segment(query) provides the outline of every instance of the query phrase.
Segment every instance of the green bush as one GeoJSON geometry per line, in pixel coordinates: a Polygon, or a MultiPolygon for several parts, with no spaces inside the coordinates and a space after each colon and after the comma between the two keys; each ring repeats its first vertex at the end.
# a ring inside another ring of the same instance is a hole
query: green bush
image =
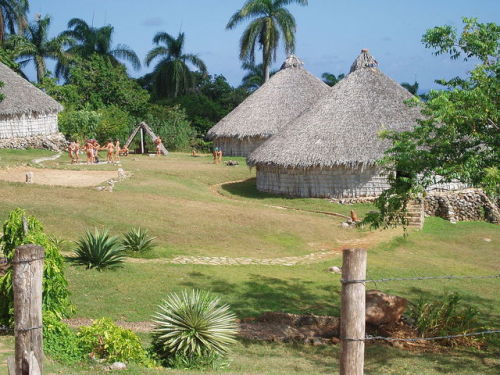
{"type": "Polygon", "coordinates": [[[140,228],[137,229],[133,228],[129,232],[124,234],[124,239],[122,243],[125,250],[133,252],[144,252],[152,250],[154,246],[153,242],[155,237],[150,237],[148,231],[140,228]]]}
{"type": "Polygon", "coordinates": [[[99,110],[100,119],[96,131],[96,137],[98,141],[102,143],[111,138],[112,140],[118,139],[122,140],[122,144],[124,144],[136,122],[132,116],[124,110],[116,105],[112,105],[99,110]]]}
{"type": "Polygon", "coordinates": [[[85,353],[89,353],[91,357],[104,360],[111,363],[116,361],[125,362],[132,362],[150,367],[154,365],[154,361],[149,358],[147,352],[142,346],[140,338],[130,330],[119,327],[109,319],[103,318],[93,322],[91,326],[81,327],[77,334],[81,348],[85,353]]]}
{"type": "Polygon", "coordinates": [[[43,313],[43,346],[45,354],[58,361],[67,364],[71,364],[84,360],[84,351],[80,344],[77,334],[66,324],[61,321],[58,317],[51,313],[43,313]]]}
{"type": "Polygon", "coordinates": [[[76,242],[77,246],[73,260],[77,264],[85,265],[87,269],[96,268],[97,270],[101,270],[118,266],[123,262],[125,255],[124,249],[118,238],[119,237],[111,237],[106,229],[101,232],[96,228],[94,233],[87,231],[83,237],[76,242]]]}
{"type": "Polygon", "coordinates": [[[467,333],[478,326],[477,320],[479,312],[475,307],[462,303],[462,297],[455,292],[450,294],[446,294],[441,298],[433,300],[427,300],[422,298],[410,306],[408,315],[414,326],[422,336],[440,336],[467,333]]]}
{"type": "Polygon", "coordinates": [[[156,105],[151,105],[145,118],[145,122],[149,124],[156,135],[161,137],[167,150],[188,150],[195,133],[191,127],[186,115],[185,111],[178,106],[171,107],[167,107],[156,105]]]}
{"type": "Polygon", "coordinates": [[[89,138],[96,138],[101,116],[97,111],[82,109],[84,110],[70,111],[64,111],[60,113],[58,122],[60,131],[67,137],[82,141],[89,138]]]}
{"type": "MultiPolygon", "coordinates": [[[[73,311],[73,307],[70,303],[68,285],[64,273],[64,260],[57,245],[43,232],[43,228],[40,222],[34,217],[28,216],[24,210],[18,208],[10,212],[7,220],[3,226],[3,234],[0,238],[0,246],[9,262],[13,259],[15,247],[24,244],[36,244],[42,246],[45,250],[44,269],[42,283],[43,290],[42,299],[42,307],[45,312],[51,312],[60,318],[69,316],[73,311]],[[23,217],[26,217],[27,229],[27,234],[25,233],[23,225],[23,217]]],[[[0,277],[0,324],[10,324],[13,316],[12,268],[9,268],[6,274],[0,277]]]]}
{"type": "Polygon", "coordinates": [[[207,292],[194,290],[190,292],[184,291],[180,294],[172,293],[158,306],[159,310],[154,317],[153,351],[164,364],[171,367],[197,367],[201,366],[206,367],[213,365],[227,353],[230,345],[234,343],[237,330],[235,315],[229,311],[229,305],[220,305],[220,299],[207,292]]]}

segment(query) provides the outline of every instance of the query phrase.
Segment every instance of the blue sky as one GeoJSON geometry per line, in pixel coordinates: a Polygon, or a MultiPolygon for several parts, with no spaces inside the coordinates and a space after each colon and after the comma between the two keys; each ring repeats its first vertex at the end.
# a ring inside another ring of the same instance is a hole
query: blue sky
{"type": "MultiPolygon", "coordinates": [[[[367,48],[379,62],[380,69],[397,81],[418,81],[423,90],[436,87],[434,80],[440,78],[449,78],[462,74],[471,68],[473,62],[451,61],[447,56],[435,56],[420,43],[421,37],[425,30],[434,26],[447,24],[461,27],[461,16],[478,17],[481,22],[500,22],[500,0],[353,0],[349,1],[323,0],[309,0],[309,6],[303,8],[292,4],[290,8],[297,20],[297,40],[296,53],[305,63],[308,70],[319,77],[323,72],[340,73],[347,72],[352,62],[362,48],[367,48]]],[[[70,18],[79,17],[96,26],[111,24],[115,27],[114,44],[123,43],[133,48],[142,61],[152,46],[152,38],[157,31],[165,31],[175,36],[180,30],[186,33],[186,52],[196,53],[206,62],[210,74],[222,74],[234,85],[238,85],[243,75],[238,57],[239,38],[245,26],[228,31],[224,28],[231,15],[243,5],[243,0],[31,0],[31,17],[38,13],[52,16],[51,34],[55,35],[64,30],[70,18]]],[[[132,76],[138,77],[152,69],[144,67],[138,72],[128,69],[132,76]]],[[[285,57],[281,52],[275,65],[279,66],[285,57]]]]}

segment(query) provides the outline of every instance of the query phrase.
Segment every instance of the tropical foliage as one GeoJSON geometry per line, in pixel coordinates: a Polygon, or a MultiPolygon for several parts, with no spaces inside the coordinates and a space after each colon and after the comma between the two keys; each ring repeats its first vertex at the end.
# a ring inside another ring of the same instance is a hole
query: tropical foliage
{"type": "Polygon", "coordinates": [[[422,103],[416,97],[412,104],[421,106],[423,118],[414,130],[400,133],[387,132],[382,135],[393,143],[382,163],[390,170],[397,169],[397,174],[390,173],[390,188],[384,192],[376,202],[380,212],[368,218],[375,226],[395,224],[404,221],[406,206],[409,200],[425,192],[426,187],[436,182],[438,177],[443,182],[455,180],[478,187],[483,187],[493,197],[498,196],[500,183],[500,134],[499,130],[500,112],[499,108],[500,78],[500,26],[493,23],[479,23],[475,18],[463,18],[464,27],[461,33],[451,26],[436,27],[427,31],[422,40],[427,47],[436,49],[435,54],[449,54],[453,60],[462,57],[466,59],[475,58],[481,62],[463,78],[458,77],[448,81],[442,80],[438,82],[447,90],[438,91],[434,90],[429,93],[427,102],[422,103]]]}
{"type": "MultiPolygon", "coordinates": [[[[43,231],[41,223],[34,217],[30,216],[23,210],[18,208],[10,212],[7,220],[3,226],[3,234],[0,240],[0,246],[7,260],[11,262],[14,256],[15,248],[23,244],[36,244],[41,246],[45,249],[44,267],[42,283],[43,292],[42,297],[42,307],[44,311],[53,313],[60,318],[69,316],[73,310],[69,297],[70,295],[67,282],[64,273],[64,260],[57,247],[43,231]],[[26,227],[23,222],[27,223],[26,227]]],[[[10,324],[13,317],[13,300],[12,277],[12,269],[10,266],[5,275],[0,277],[0,324],[10,324]]]]}
{"type": "Polygon", "coordinates": [[[29,10],[29,0],[0,0],[0,43],[3,43],[6,38],[7,34],[14,34],[18,31],[21,32],[27,24],[27,19],[26,15],[29,10]]]}
{"type": "Polygon", "coordinates": [[[326,72],[321,76],[323,80],[328,86],[332,87],[342,79],[345,78],[345,74],[342,73],[336,76],[337,75],[330,73],[326,72]]]}
{"type": "Polygon", "coordinates": [[[69,364],[82,361],[85,355],[84,351],[80,345],[79,340],[76,334],[68,325],[63,322],[55,315],[49,312],[43,312],[43,345],[44,353],[53,359],[60,362],[69,364]]]}
{"type": "Polygon", "coordinates": [[[229,305],[220,305],[220,299],[207,292],[195,290],[189,291],[184,290],[180,294],[172,293],[158,306],[158,311],[154,317],[155,328],[154,332],[153,347],[158,357],[168,365],[177,363],[194,364],[199,363],[196,358],[205,359],[210,358],[214,360],[220,356],[224,356],[229,350],[231,344],[235,342],[235,335],[237,331],[235,315],[229,311],[229,305]]]}
{"type": "Polygon", "coordinates": [[[247,0],[241,9],[234,13],[231,17],[226,27],[228,29],[233,29],[238,25],[246,21],[250,21],[243,33],[240,42],[240,59],[251,64],[255,63],[255,53],[258,46],[262,51],[262,58],[264,81],[268,80],[270,76],[270,67],[272,62],[276,60],[277,51],[282,37],[286,54],[294,52],[295,48],[295,40],[296,24],[295,19],[286,6],[293,3],[301,5],[307,5],[309,0],[247,0]]]}
{"type": "Polygon", "coordinates": [[[154,241],[156,237],[149,236],[148,230],[140,228],[133,228],[128,232],[124,234],[124,238],[122,243],[125,250],[132,252],[146,252],[152,250],[154,247],[154,241]]]}
{"type": "Polygon", "coordinates": [[[19,63],[23,68],[28,62],[33,62],[36,68],[37,76],[37,81],[40,83],[47,73],[46,62],[47,58],[55,60],[61,64],[68,59],[68,55],[65,53],[64,48],[72,43],[72,39],[64,35],[49,39],[48,34],[51,21],[50,17],[46,16],[35,21],[29,24],[22,35],[13,35],[9,37],[6,44],[13,52],[14,58],[22,59],[19,63]]]}
{"type": "Polygon", "coordinates": [[[77,247],[75,251],[75,256],[73,259],[75,263],[83,265],[88,269],[94,268],[98,270],[102,270],[118,266],[123,262],[125,255],[123,247],[118,237],[112,237],[107,230],[100,231],[95,229],[94,233],[87,231],[83,237],[76,242],[77,247]]]}
{"type": "Polygon", "coordinates": [[[184,53],[185,34],[180,32],[176,38],[165,32],[159,32],[154,37],[152,42],[158,46],[149,51],[145,60],[147,67],[151,64],[153,60],[159,60],[155,66],[151,77],[153,90],[157,97],[175,97],[185,93],[194,86],[195,82],[194,74],[190,69],[189,64],[197,68],[201,73],[205,74],[207,70],[205,64],[196,54],[184,53]]]}
{"type": "MultiPolygon", "coordinates": [[[[242,69],[246,70],[247,72],[242,79],[242,83],[241,86],[251,92],[255,91],[257,89],[265,83],[264,69],[263,64],[258,64],[256,65],[253,63],[244,62],[242,65],[242,69]]],[[[278,71],[272,70],[269,75],[272,76],[278,71]]]]}

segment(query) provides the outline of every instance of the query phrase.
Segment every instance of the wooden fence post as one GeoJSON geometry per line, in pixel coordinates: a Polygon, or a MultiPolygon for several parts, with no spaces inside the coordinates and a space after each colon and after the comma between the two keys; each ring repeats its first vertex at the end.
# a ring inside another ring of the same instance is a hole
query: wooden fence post
{"type": "Polygon", "coordinates": [[[15,327],[15,363],[16,371],[15,375],[33,375],[42,373],[43,350],[42,345],[42,285],[44,249],[41,246],[29,244],[20,246],[16,248],[13,260],[13,280],[15,327]]]}
{"type": "Polygon", "coordinates": [[[365,339],[365,311],[366,293],[364,283],[358,282],[348,282],[358,280],[365,280],[366,276],[367,257],[367,253],[366,249],[344,249],[343,254],[342,278],[341,313],[341,344],[340,375],[363,375],[364,371],[364,349],[365,345],[364,341],[351,341],[348,339],[365,339]]]}

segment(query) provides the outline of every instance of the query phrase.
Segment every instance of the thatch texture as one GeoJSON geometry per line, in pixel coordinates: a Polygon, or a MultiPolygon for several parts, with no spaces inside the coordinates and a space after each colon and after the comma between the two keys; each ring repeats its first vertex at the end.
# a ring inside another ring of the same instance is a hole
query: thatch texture
{"type": "Polygon", "coordinates": [[[307,111],[293,121],[282,131],[271,138],[249,155],[248,160],[249,164],[255,166],[276,166],[282,168],[330,168],[338,166],[354,168],[373,166],[377,160],[381,158],[389,145],[388,141],[381,140],[378,135],[383,129],[401,131],[410,129],[416,124],[416,120],[421,115],[417,108],[408,106],[403,102],[413,96],[406,89],[382,73],[377,67],[377,63],[365,49],[351,66],[351,73],[334,86],[327,95],[322,98],[307,111]]]}
{"type": "Polygon", "coordinates": [[[58,112],[62,110],[62,106],[56,101],[16,73],[5,65],[0,62],[0,79],[4,84],[0,91],[5,96],[4,100],[0,102],[0,117],[11,116],[19,116],[23,115],[36,116],[42,114],[50,114],[58,112]]]}
{"type": "Polygon", "coordinates": [[[294,55],[288,57],[282,66],[280,71],[271,77],[269,81],[264,84],[217,124],[209,130],[207,134],[208,138],[213,139],[217,145],[217,138],[229,138],[241,140],[245,138],[250,138],[256,140],[269,137],[281,131],[287,124],[313,105],[317,100],[328,92],[329,87],[319,79],[308,72],[303,67],[303,63],[294,55]]]}

